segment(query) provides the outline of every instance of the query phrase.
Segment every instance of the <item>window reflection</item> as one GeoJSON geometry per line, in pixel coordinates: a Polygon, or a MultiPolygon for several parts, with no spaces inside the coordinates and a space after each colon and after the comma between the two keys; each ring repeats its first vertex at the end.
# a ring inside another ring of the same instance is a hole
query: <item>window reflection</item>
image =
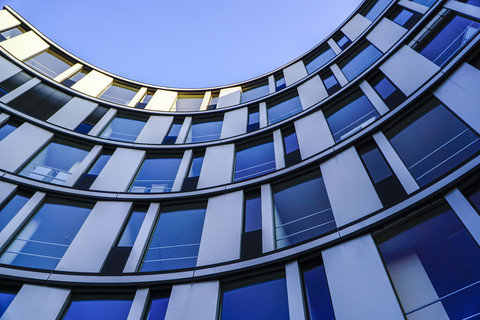
{"type": "Polygon", "coordinates": [[[291,93],[286,95],[279,99],[267,102],[267,106],[268,122],[269,125],[279,122],[296,114],[303,110],[300,100],[299,96],[295,93],[291,93]]]}
{"type": "Polygon", "coordinates": [[[147,155],[147,156],[137,174],[130,188],[129,192],[142,193],[154,193],[171,192],[181,161],[181,155],[169,155],[165,154],[160,156],[154,155],[147,155]]]}
{"type": "Polygon", "coordinates": [[[119,115],[112,119],[112,120],[99,136],[103,138],[120,141],[130,142],[134,142],[137,138],[141,131],[145,125],[145,121],[129,115],[119,115]]]}
{"type": "Polygon", "coordinates": [[[253,146],[249,145],[237,147],[234,175],[234,181],[239,181],[266,174],[275,170],[276,169],[275,162],[275,157],[273,141],[269,140],[270,141],[257,141],[258,144],[253,146]]]}
{"type": "Polygon", "coordinates": [[[307,310],[310,320],[334,320],[335,318],[327,282],[324,265],[317,261],[312,261],[302,264],[301,268],[302,272],[305,293],[307,306],[307,310]]]}
{"type": "Polygon", "coordinates": [[[365,43],[348,56],[347,58],[339,62],[338,64],[341,70],[349,82],[354,79],[379,59],[383,54],[375,47],[371,44],[365,43]]]}
{"type": "Polygon", "coordinates": [[[74,320],[87,319],[92,320],[113,319],[118,320],[127,319],[133,299],[133,295],[111,294],[74,294],[63,318],[63,320],[74,320]]]}

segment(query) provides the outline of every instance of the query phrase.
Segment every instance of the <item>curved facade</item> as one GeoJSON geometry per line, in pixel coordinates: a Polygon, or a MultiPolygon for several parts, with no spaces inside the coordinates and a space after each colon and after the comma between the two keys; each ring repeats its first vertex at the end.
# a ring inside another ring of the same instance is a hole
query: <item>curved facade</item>
{"type": "Polygon", "coordinates": [[[310,52],[269,74],[234,85],[191,90],[154,86],[124,79],[86,63],[54,44],[8,6],[0,12],[0,306],[1,319],[376,319],[473,319],[480,314],[478,299],[480,288],[480,137],[480,47],[480,1],[377,0],[364,2],[348,20],[310,52]]]}

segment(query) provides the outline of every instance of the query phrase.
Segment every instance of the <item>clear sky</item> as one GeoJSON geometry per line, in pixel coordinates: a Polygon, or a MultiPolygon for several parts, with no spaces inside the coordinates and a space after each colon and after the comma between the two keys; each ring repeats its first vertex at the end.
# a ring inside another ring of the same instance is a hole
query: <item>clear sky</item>
{"type": "Polygon", "coordinates": [[[229,84],[259,76],[275,69],[296,58],[319,43],[353,12],[362,0],[245,0],[241,1],[221,0],[139,0],[131,1],[109,0],[0,0],[0,4],[10,6],[48,37],[68,51],[93,65],[126,78],[157,85],[184,88],[196,88],[229,84]]]}

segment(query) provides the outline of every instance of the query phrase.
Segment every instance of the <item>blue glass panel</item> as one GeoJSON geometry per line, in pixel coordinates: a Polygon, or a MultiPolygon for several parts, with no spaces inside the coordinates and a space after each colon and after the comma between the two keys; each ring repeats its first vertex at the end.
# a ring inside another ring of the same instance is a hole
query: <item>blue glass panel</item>
{"type": "Polygon", "coordinates": [[[268,142],[263,144],[244,149],[236,152],[236,159],[234,177],[234,181],[239,181],[251,178],[271,172],[275,170],[275,159],[273,142],[268,142]]]}
{"type": "Polygon", "coordinates": [[[346,78],[350,81],[354,79],[369,67],[380,58],[382,54],[377,48],[370,44],[364,49],[345,63],[341,69],[346,78]]]}
{"type": "Polygon", "coordinates": [[[479,213],[480,211],[480,185],[477,190],[473,192],[469,195],[468,194],[468,198],[473,205],[477,210],[479,213]]]}
{"type": "Polygon", "coordinates": [[[480,6],[480,0],[468,0],[463,2],[465,2],[465,3],[476,6],[480,6]]]}
{"type": "Polygon", "coordinates": [[[395,86],[385,77],[383,77],[383,79],[379,81],[379,83],[374,87],[375,89],[383,99],[386,99],[393,93],[397,90],[395,86]]]}
{"type": "Polygon", "coordinates": [[[259,123],[259,111],[256,111],[249,113],[248,118],[248,124],[250,125],[254,124],[259,123]]]}
{"type": "Polygon", "coordinates": [[[378,0],[376,3],[365,16],[365,17],[371,21],[374,21],[385,9],[390,3],[393,0],[378,0]]]}
{"type": "Polygon", "coordinates": [[[425,46],[420,52],[423,56],[440,66],[444,65],[456,52],[465,45],[465,43],[477,33],[480,23],[471,20],[460,16],[454,16],[450,22],[427,44],[425,46]]]}
{"type": "Polygon", "coordinates": [[[323,264],[308,269],[303,272],[303,278],[304,282],[309,314],[311,320],[335,320],[334,314],[325,272],[323,264]]]}
{"type": "Polygon", "coordinates": [[[191,177],[199,177],[203,162],[204,158],[204,156],[197,156],[192,159],[192,161],[188,175],[189,179],[191,177]]]}
{"type": "Polygon", "coordinates": [[[112,319],[116,320],[127,319],[130,308],[132,304],[132,300],[73,300],[68,310],[63,319],[64,320],[99,320],[112,319]]]}
{"type": "Polygon", "coordinates": [[[288,154],[295,151],[299,149],[299,147],[296,134],[295,132],[292,133],[284,137],[284,141],[285,153],[288,154]]]}
{"type": "Polygon", "coordinates": [[[94,126],[90,124],[84,123],[82,123],[73,131],[85,134],[88,134],[90,131],[94,126]]]}
{"type": "Polygon", "coordinates": [[[150,308],[148,314],[147,320],[163,320],[165,317],[169,300],[168,296],[162,298],[156,298],[151,300],[150,308]]]}
{"type": "Polygon", "coordinates": [[[268,117],[268,121],[269,125],[276,123],[296,114],[303,110],[301,104],[299,96],[294,96],[294,97],[271,106],[267,109],[268,117]]]}
{"type": "Polygon", "coordinates": [[[343,50],[349,46],[352,42],[349,38],[344,35],[337,41],[337,45],[343,50]]]}
{"type": "Polygon", "coordinates": [[[134,119],[119,117],[115,117],[110,123],[103,131],[100,135],[100,137],[113,140],[130,142],[134,142],[145,125],[144,121],[134,119]]]}
{"type": "Polygon", "coordinates": [[[241,99],[241,103],[243,103],[254,100],[261,97],[265,96],[269,94],[269,88],[268,83],[264,85],[249,89],[247,88],[242,94],[241,99]]]}
{"type": "Polygon", "coordinates": [[[415,119],[399,132],[390,137],[390,141],[393,146],[409,170],[420,186],[424,186],[459,165],[480,150],[480,141],[477,135],[458,119],[442,105],[438,105],[431,110],[415,119]]]}
{"type": "Polygon", "coordinates": [[[61,56],[49,50],[47,50],[25,61],[25,63],[41,73],[45,74],[51,78],[55,77],[66,70],[70,68],[71,64],[66,62],[61,56]]]}
{"type": "Polygon", "coordinates": [[[363,95],[343,106],[336,111],[327,110],[328,113],[334,112],[326,118],[332,132],[334,138],[337,142],[348,137],[361,129],[370,123],[376,118],[380,116],[366,96],[363,95]]]}
{"type": "Polygon", "coordinates": [[[136,239],[139,232],[141,226],[146,215],[146,208],[143,210],[134,209],[131,214],[127,224],[117,245],[119,247],[132,247],[136,239]]]}
{"type": "Polygon", "coordinates": [[[328,197],[323,180],[317,173],[313,175],[305,175],[291,180],[285,183],[273,186],[273,191],[275,218],[275,231],[277,248],[281,248],[293,244],[318,236],[336,229],[336,226],[328,197]]]}
{"type": "Polygon", "coordinates": [[[0,33],[0,42],[6,40],[10,39],[14,37],[23,33],[20,29],[16,28],[11,28],[13,29],[9,29],[0,33]]]}
{"type": "Polygon", "coordinates": [[[135,89],[116,83],[112,84],[99,98],[104,100],[123,105],[127,105],[130,101],[137,93],[135,89]]]}
{"type": "Polygon", "coordinates": [[[404,9],[392,20],[396,23],[402,26],[404,26],[414,15],[414,13],[405,9],[404,9]]]}
{"type": "Polygon", "coordinates": [[[83,206],[78,206],[74,203],[68,204],[61,200],[50,199],[41,207],[14,240],[0,258],[0,263],[9,264],[19,266],[53,270],[63,256],[90,212],[90,208],[83,206]]]}
{"type": "Polygon", "coordinates": [[[186,139],[186,143],[190,143],[210,141],[220,139],[220,135],[222,127],[223,121],[212,121],[208,122],[193,123],[186,139]]]}
{"type": "Polygon", "coordinates": [[[429,7],[437,1],[435,0],[410,0],[412,1],[426,6],[429,7]]]}
{"type": "Polygon", "coordinates": [[[223,294],[221,316],[221,320],[263,320],[267,319],[284,320],[289,320],[289,314],[285,277],[280,279],[272,280],[265,282],[248,285],[243,287],[226,291],[223,294]]]}
{"type": "Polygon", "coordinates": [[[248,232],[258,230],[260,230],[262,226],[261,211],[261,198],[259,193],[254,197],[246,197],[245,202],[245,213],[244,232],[248,232]]]}
{"type": "Polygon", "coordinates": [[[152,193],[161,192],[170,192],[174,182],[179,167],[181,162],[181,158],[176,158],[172,157],[170,158],[166,157],[164,158],[149,158],[145,159],[143,164],[138,173],[130,189],[130,192],[152,193]]]}
{"type": "Polygon", "coordinates": [[[0,292],[0,317],[2,316],[8,307],[15,297],[16,295],[17,294],[13,293],[0,292]]]}
{"type": "Polygon", "coordinates": [[[202,208],[193,208],[189,209],[167,212],[162,212],[159,219],[147,251],[141,271],[155,271],[194,267],[196,264],[206,209],[202,208]]]}
{"type": "Polygon", "coordinates": [[[182,126],[182,122],[174,122],[172,125],[168,134],[164,139],[163,144],[174,144],[177,138],[182,126]]]}
{"type": "Polygon", "coordinates": [[[306,65],[307,72],[310,74],[317,70],[323,66],[336,56],[334,51],[330,48],[328,48],[328,49],[319,54],[319,55],[306,65]]]}
{"type": "Polygon", "coordinates": [[[443,306],[450,319],[466,319],[480,312],[480,304],[478,303],[480,278],[480,251],[478,246],[451,209],[446,207],[441,207],[434,210],[438,214],[428,219],[423,219],[395,231],[386,240],[380,241],[379,248],[387,267],[389,273],[395,287],[401,289],[399,297],[407,314],[437,301],[442,301],[439,306],[443,306]],[[422,287],[430,286],[434,292],[427,290],[418,290],[418,286],[422,283],[422,287]]]}
{"type": "Polygon", "coordinates": [[[22,207],[26,204],[29,199],[27,196],[20,194],[16,194],[1,208],[0,213],[0,232],[5,227],[22,207]]]}
{"type": "Polygon", "coordinates": [[[339,84],[337,80],[333,74],[332,74],[323,79],[323,81],[327,90],[328,90],[334,86],[339,84]]]}
{"type": "Polygon", "coordinates": [[[0,127],[0,141],[2,140],[17,128],[18,127],[11,124],[7,123],[0,127]]]}
{"type": "Polygon", "coordinates": [[[276,91],[278,91],[287,87],[286,86],[285,78],[283,77],[275,81],[276,87],[276,91]]]}
{"type": "Polygon", "coordinates": [[[111,157],[111,155],[109,154],[101,154],[95,163],[89,171],[88,174],[93,175],[97,175],[97,177],[106,164],[111,157]]]}

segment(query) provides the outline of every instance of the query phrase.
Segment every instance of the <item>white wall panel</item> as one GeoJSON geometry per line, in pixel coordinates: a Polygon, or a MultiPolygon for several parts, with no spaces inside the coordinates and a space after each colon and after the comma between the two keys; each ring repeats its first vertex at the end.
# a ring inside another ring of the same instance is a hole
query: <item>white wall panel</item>
{"type": "Polygon", "coordinates": [[[0,43],[0,46],[14,56],[19,60],[24,61],[48,49],[49,45],[42,39],[36,34],[32,31],[28,31],[15,37],[8,39],[0,43]]]}
{"type": "Polygon", "coordinates": [[[299,86],[297,88],[299,96],[302,106],[304,110],[312,106],[318,102],[329,96],[322,81],[318,75],[315,76],[299,86]]]}
{"type": "Polygon", "coordinates": [[[173,121],[173,116],[155,116],[151,115],[149,118],[144,127],[138,136],[135,142],[138,143],[149,143],[162,144],[163,140],[167,134],[173,121]]]}
{"type": "Polygon", "coordinates": [[[368,19],[359,14],[356,14],[355,16],[350,19],[350,21],[345,24],[341,29],[341,30],[349,39],[353,41],[369,27],[371,23],[368,19]]]}
{"type": "Polygon", "coordinates": [[[239,104],[241,100],[242,90],[240,86],[236,87],[226,88],[220,90],[219,97],[217,103],[217,109],[239,104]]]}
{"type": "Polygon", "coordinates": [[[76,97],[73,98],[47,120],[47,121],[51,123],[68,129],[73,130],[87,117],[99,106],[96,103],[76,97]]]}
{"type": "Polygon", "coordinates": [[[248,118],[248,108],[239,108],[241,109],[236,109],[232,111],[225,112],[224,117],[223,124],[220,137],[222,139],[235,136],[246,133],[248,118]]]}
{"type": "Polygon", "coordinates": [[[92,70],[86,75],[77,82],[70,87],[73,89],[94,97],[97,97],[105,91],[113,82],[113,78],[110,77],[95,70],[92,70]]]}
{"type": "Polygon", "coordinates": [[[226,184],[232,182],[233,169],[235,154],[235,148],[234,144],[227,144],[218,146],[208,147],[206,150],[205,155],[198,182],[198,188],[203,188],[226,184]]]}
{"type": "Polygon", "coordinates": [[[20,71],[21,71],[21,69],[15,65],[4,58],[0,56],[0,82],[2,82],[20,71]]]}
{"type": "Polygon", "coordinates": [[[384,53],[386,53],[408,30],[399,25],[392,21],[386,18],[382,18],[382,19],[375,27],[366,37],[374,46],[384,53]]]}
{"type": "Polygon", "coordinates": [[[318,111],[300,119],[294,122],[297,138],[302,159],[305,159],[318,153],[330,147],[335,143],[327,122],[323,113],[321,110],[318,111]]]}
{"type": "Polygon", "coordinates": [[[285,79],[286,85],[289,86],[307,76],[308,75],[303,62],[304,61],[300,60],[284,69],[283,71],[285,79]]]}
{"type": "Polygon", "coordinates": [[[219,281],[209,281],[207,282],[199,282],[175,285],[172,288],[165,318],[165,320],[211,320],[217,318],[217,311],[219,299],[219,281]]]}

